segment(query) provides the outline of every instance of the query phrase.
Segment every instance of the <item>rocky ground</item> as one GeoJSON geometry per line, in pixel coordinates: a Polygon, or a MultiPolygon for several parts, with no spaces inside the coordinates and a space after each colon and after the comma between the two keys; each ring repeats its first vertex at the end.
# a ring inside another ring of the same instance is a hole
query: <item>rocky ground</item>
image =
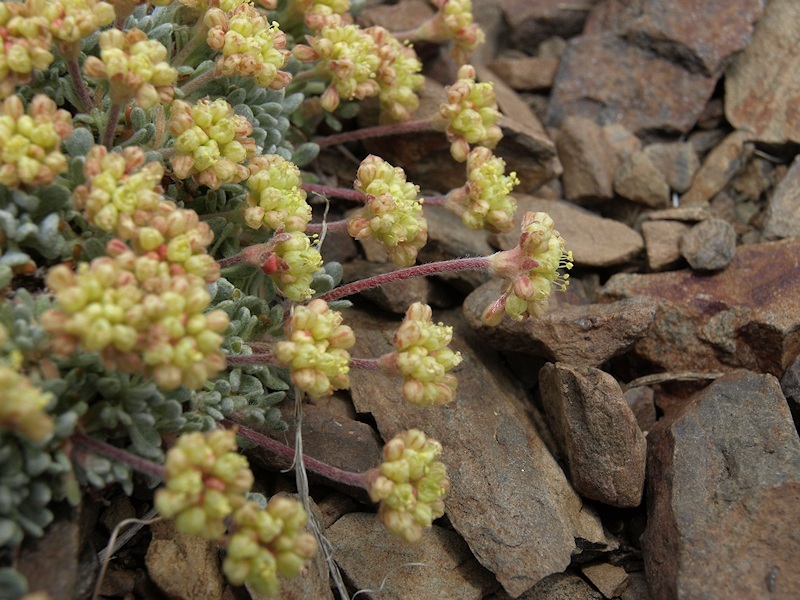
{"type": "MultiPolygon", "coordinates": [[[[609,599],[800,598],[800,443],[795,425],[800,415],[800,165],[800,52],[800,4],[794,0],[497,0],[473,0],[489,42],[477,57],[480,78],[496,80],[505,136],[497,151],[520,176],[519,210],[549,211],[576,258],[568,293],[554,296],[549,314],[538,321],[481,326],[480,312],[498,293],[498,283],[474,274],[405,282],[360,297],[346,315],[359,340],[353,356],[377,356],[389,350],[392,332],[410,302],[423,299],[439,309],[437,318],[457,328],[455,347],[463,353],[457,401],[446,407],[421,408],[404,403],[396,382],[373,372],[353,372],[351,393],[306,406],[304,440],[307,454],[355,471],[378,465],[382,441],[407,428],[419,427],[442,442],[452,484],[446,514],[417,546],[407,546],[387,534],[364,499],[313,481],[312,490],[336,560],[349,587],[376,598],[609,599]]],[[[248,599],[247,590],[229,588],[220,574],[218,550],[211,544],[182,537],[163,522],[141,532],[119,553],[102,585],[106,598],[248,599]]],[[[119,497],[109,504],[86,502],[79,519],[62,519],[27,556],[32,569],[48,560],[60,589],[80,598],[96,567],[91,543],[100,548],[119,519],[143,514],[145,499],[119,497]]],[[[373,151],[404,170],[430,194],[463,184],[463,167],[450,161],[444,137],[430,134],[353,146],[352,152],[373,151]]],[[[426,209],[431,239],[421,261],[490,253],[517,245],[516,235],[486,235],[465,230],[456,217],[433,207],[426,209]]],[[[350,280],[390,268],[374,250],[333,236],[326,243],[327,259],[341,261],[350,280]]],[[[432,11],[423,0],[404,0],[396,4],[370,3],[361,20],[405,31],[432,11]]],[[[303,578],[286,586],[284,598],[334,598],[322,559],[303,578]]],[[[431,108],[454,71],[433,47],[418,47],[430,63],[422,113],[431,108]]],[[[331,151],[318,164],[331,185],[351,182],[356,164],[331,151]]],[[[275,461],[256,453],[264,493],[293,489],[290,478],[274,475],[275,461]]]]}

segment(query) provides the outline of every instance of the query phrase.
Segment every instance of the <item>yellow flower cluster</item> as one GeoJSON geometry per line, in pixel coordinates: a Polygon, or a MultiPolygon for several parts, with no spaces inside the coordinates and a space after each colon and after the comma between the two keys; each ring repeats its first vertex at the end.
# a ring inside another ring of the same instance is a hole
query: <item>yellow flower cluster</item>
{"type": "Polygon", "coordinates": [[[440,323],[436,325],[431,321],[432,314],[431,307],[418,302],[410,306],[402,324],[393,337],[397,351],[381,357],[379,362],[381,369],[390,374],[399,373],[404,377],[403,392],[406,400],[417,405],[446,404],[454,398],[457,382],[456,377],[448,372],[460,363],[462,359],[460,353],[451,351],[448,346],[452,340],[453,328],[440,323]]]}
{"type": "Polygon", "coordinates": [[[113,103],[126,106],[132,99],[142,108],[151,108],[161,103],[169,104],[174,98],[174,84],[177,78],[177,70],[169,65],[167,49],[158,41],[149,39],[145,32],[135,28],[126,32],[113,28],[100,33],[99,41],[101,48],[100,58],[89,56],[84,64],[84,72],[89,77],[108,80],[110,85],[109,94],[113,103]]]}
{"type": "Polygon", "coordinates": [[[290,4],[295,11],[299,10],[303,12],[305,25],[312,31],[318,31],[327,26],[346,25],[352,23],[352,17],[348,12],[350,9],[350,0],[292,0],[290,4]]]}
{"type": "Polygon", "coordinates": [[[376,502],[380,501],[379,516],[388,530],[409,542],[416,542],[421,539],[424,527],[430,527],[433,521],[444,514],[444,498],[450,487],[445,466],[438,458],[443,450],[440,443],[427,437],[422,431],[412,429],[397,435],[384,446],[380,475],[373,480],[369,491],[371,499],[376,502]]]}
{"type": "Polygon", "coordinates": [[[306,192],[301,188],[302,182],[300,170],[297,166],[278,155],[261,155],[253,158],[248,165],[251,174],[246,183],[252,192],[248,197],[248,206],[244,214],[245,222],[253,229],[265,228],[275,230],[281,227],[286,231],[304,231],[312,216],[311,209],[306,200],[306,192]]]}
{"type": "Polygon", "coordinates": [[[182,179],[194,176],[197,182],[216,190],[224,183],[237,183],[247,178],[250,171],[242,163],[257,152],[255,141],[249,137],[253,130],[252,124],[244,116],[236,115],[229,103],[222,99],[211,101],[204,99],[193,106],[183,101],[177,100],[171,104],[168,129],[175,138],[174,147],[177,151],[171,162],[175,176],[182,179]]]}
{"type": "Polygon", "coordinates": [[[437,17],[441,19],[446,37],[454,42],[455,46],[453,52],[454,57],[458,63],[462,64],[466,62],[467,54],[482,44],[485,40],[485,35],[482,30],[473,20],[471,0],[433,0],[439,9],[437,17]]]}
{"type": "Polygon", "coordinates": [[[495,233],[509,231],[513,226],[513,220],[516,210],[516,201],[509,194],[519,182],[515,172],[505,175],[505,163],[501,158],[494,156],[487,147],[475,147],[469,154],[467,160],[468,182],[464,187],[452,190],[447,196],[446,206],[461,216],[464,224],[471,229],[486,229],[495,233]]]}
{"type": "Polygon", "coordinates": [[[295,306],[293,313],[285,328],[287,340],[278,342],[275,347],[275,355],[279,363],[290,368],[293,382],[313,398],[330,395],[335,389],[345,389],[349,387],[349,368],[350,356],[347,350],[356,342],[351,328],[342,324],[342,315],[337,311],[330,310],[326,302],[316,298],[305,306],[295,306]]]}
{"type": "Polygon", "coordinates": [[[115,18],[115,10],[111,3],[95,0],[27,0],[33,14],[43,16],[48,22],[50,31],[62,56],[69,58],[76,58],[81,50],[79,42],[93,34],[100,28],[111,24],[115,18]]]}
{"type": "Polygon", "coordinates": [[[51,51],[52,40],[47,19],[33,10],[30,0],[23,2],[0,2],[0,98],[5,98],[14,93],[17,85],[22,85],[30,82],[33,70],[46,70],[55,58],[51,51]]]}
{"type": "Polygon", "coordinates": [[[286,48],[286,36],[279,28],[277,23],[269,24],[264,16],[251,4],[245,3],[227,13],[217,8],[208,9],[203,19],[209,30],[207,36],[207,45],[223,54],[216,61],[216,74],[224,76],[238,75],[253,78],[259,86],[276,90],[284,88],[291,80],[291,74],[281,70],[285,65],[290,53],[286,48]]]}
{"type": "Polygon", "coordinates": [[[316,246],[312,245],[308,235],[300,231],[291,231],[276,236],[277,240],[273,247],[272,261],[264,267],[265,273],[272,276],[274,282],[281,292],[288,298],[297,302],[301,302],[310,299],[315,291],[311,286],[314,274],[320,271],[323,263],[322,258],[316,246]]]}
{"type": "Polygon", "coordinates": [[[61,142],[72,133],[73,127],[72,116],[65,110],[57,108],[55,102],[41,93],[33,98],[26,113],[20,97],[15,95],[7,98],[0,105],[0,184],[17,189],[22,184],[37,186],[53,183],[57,176],[67,170],[67,158],[60,150],[61,142]]]}
{"type": "Polygon", "coordinates": [[[231,584],[238,585],[248,583],[259,595],[276,596],[281,589],[277,577],[292,578],[298,575],[308,561],[316,555],[317,543],[313,534],[303,530],[307,522],[307,514],[298,501],[284,496],[274,496],[262,511],[254,501],[248,501],[232,513],[232,519],[238,529],[231,536],[226,549],[226,556],[223,562],[223,571],[231,584]]]}
{"type": "Polygon", "coordinates": [[[484,311],[481,319],[488,325],[497,325],[502,319],[504,313],[517,320],[532,316],[542,316],[547,307],[549,297],[553,288],[564,291],[568,284],[568,274],[561,275],[558,269],[570,269],[573,265],[572,253],[565,250],[565,241],[555,229],[553,219],[545,212],[529,212],[524,215],[519,245],[513,249],[495,254],[491,258],[489,272],[508,281],[503,294],[484,311]]]}
{"type": "Polygon", "coordinates": [[[380,62],[375,77],[379,87],[379,99],[381,107],[381,120],[385,122],[407,121],[413,118],[413,112],[419,107],[419,99],[415,92],[424,84],[424,78],[420,73],[422,65],[412,47],[401,43],[387,30],[382,27],[374,26],[365,30],[375,41],[380,62]]]}
{"type": "Polygon", "coordinates": [[[407,181],[403,169],[394,167],[378,156],[369,155],[360,165],[354,187],[367,196],[366,205],[362,211],[349,221],[348,230],[351,236],[359,240],[372,236],[383,245],[394,264],[403,267],[414,264],[418,251],[427,243],[427,222],[422,214],[422,202],[417,199],[419,187],[407,181]]]}
{"type": "Polygon", "coordinates": [[[502,132],[497,123],[501,115],[497,109],[493,87],[491,82],[475,83],[475,69],[470,65],[463,65],[458,72],[458,81],[446,88],[447,102],[441,104],[438,113],[434,116],[433,123],[438,130],[445,131],[451,144],[451,154],[456,161],[463,162],[467,159],[471,144],[479,144],[488,148],[494,148],[502,137],[502,132]]]}

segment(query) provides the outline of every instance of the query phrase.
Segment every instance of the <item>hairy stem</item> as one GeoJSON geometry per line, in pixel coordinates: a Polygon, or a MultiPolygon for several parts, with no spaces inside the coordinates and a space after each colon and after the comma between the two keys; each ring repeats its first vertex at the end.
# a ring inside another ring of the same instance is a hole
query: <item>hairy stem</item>
{"type": "Polygon", "coordinates": [[[350,362],[350,366],[353,368],[357,368],[365,370],[374,370],[372,371],[380,370],[379,359],[355,358],[351,357],[350,362]]]}
{"type": "Polygon", "coordinates": [[[302,189],[308,192],[311,192],[324,197],[330,197],[339,198],[361,202],[366,202],[366,195],[359,191],[347,188],[341,188],[317,184],[308,184],[303,184],[302,189]]]}
{"type": "Polygon", "coordinates": [[[374,138],[418,132],[422,132],[433,131],[432,120],[422,120],[386,125],[380,125],[331,135],[314,140],[321,148],[344,143],[374,138]]]}
{"type": "Polygon", "coordinates": [[[82,76],[78,62],[77,57],[72,57],[65,60],[66,65],[77,96],[79,101],[82,106],[76,107],[81,111],[86,113],[90,112],[93,104],[88,90],[85,81],[82,76]]]}
{"type": "Polygon", "coordinates": [[[274,363],[274,355],[269,351],[264,351],[257,354],[247,355],[230,355],[226,356],[226,361],[228,365],[265,365],[274,363]]]}
{"type": "MultiPolygon", "coordinates": [[[[330,233],[347,232],[349,220],[341,220],[337,221],[333,221],[325,223],[325,229],[326,233],[330,233]]],[[[322,233],[323,223],[312,223],[307,225],[305,232],[309,235],[318,234],[322,233]]]]}
{"type": "Polygon", "coordinates": [[[81,432],[74,432],[70,438],[73,444],[88,450],[93,453],[101,455],[112,460],[126,464],[138,472],[164,480],[165,476],[165,471],[163,467],[139,456],[133,454],[114,446],[91,437],[81,432]]]}
{"type": "Polygon", "coordinates": [[[470,257],[429,263],[405,268],[371,277],[338,287],[320,296],[320,298],[328,302],[359,293],[383,285],[415,277],[427,276],[450,272],[477,271],[489,270],[491,257],[470,257]]]}
{"type": "Polygon", "coordinates": [[[180,88],[183,94],[187,96],[204,85],[212,81],[216,76],[214,67],[186,83],[180,88]]]}
{"type": "MultiPolygon", "coordinates": [[[[341,470],[304,454],[303,459],[306,467],[311,471],[329,480],[353,487],[369,490],[363,474],[341,470]]],[[[238,428],[237,435],[257,444],[275,454],[288,460],[295,460],[295,450],[275,440],[237,423],[226,419],[221,422],[227,428],[238,428]]]]}
{"type": "Polygon", "coordinates": [[[103,138],[103,144],[110,150],[112,147],[114,139],[114,135],[116,128],[123,106],[122,104],[112,103],[109,110],[107,123],[103,138]]]}

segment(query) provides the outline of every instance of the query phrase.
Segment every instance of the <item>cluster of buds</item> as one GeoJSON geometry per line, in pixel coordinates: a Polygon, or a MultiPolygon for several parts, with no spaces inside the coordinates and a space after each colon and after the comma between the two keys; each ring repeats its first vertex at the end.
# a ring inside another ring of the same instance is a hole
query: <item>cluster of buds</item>
{"type": "Polygon", "coordinates": [[[290,368],[293,382],[313,398],[330,395],[336,389],[345,389],[349,387],[349,370],[350,356],[347,350],[356,342],[351,328],[342,324],[342,314],[330,309],[325,301],[316,298],[305,306],[295,306],[291,317],[285,326],[286,340],[276,343],[275,356],[279,363],[290,368]]]}
{"type": "Polygon", "coordinates": [[[327,26],[337,26],[351,24],[353,20],[351,15],[347,13],[350,9],[350,0],[291,0],[290,5],[290,9],[296,12],[299,11],[303,14],[305,24],[308,29],[316,32],[327,26]]]}
{"type": "Polygon", "coordinates": [[[513,220],[516,210],[516,201],[509,194],[519,182],[515,172],[505,175],[505,160],[495,156],[487,147],[475,147],[469,154],[467,160],[468,181],[465,186],[452,190],[447,196],[446,204],[447,208],[461,215],[463,223],[471,229],[485,229],[496,233],[509,231],[513,226],[513,220]]]}
{"type": "Polygon", "coordinates": [[[380,62],[375,78],[379,87],[379,98],[381,109],[381,120],[387,122],[396,122],[407,121],[413,118],[413,114],[419,105],[419,99],[415,92],[424,84],[424,78],[420,73],[422,65],[412,47],[401,43],[387,30],[378,25],[365,30],[375,41],[380,62]]]}
{"type": "Polygon", "coordinates": [[[303,61],[315,61],[319,70],[331,79],[331,83],[322,95],[321,102],[322,108],[330,112],[335,111],[341,100],[360,100],[377,95],[380,89],[375,77],[381,62],[376,44],[372,37],[356,25],[335,25],[326,25],[314,36],[307,37],[310,46],[298,45],[293,49],[294,56],[303,61]]]}
{"type": "Polygon", "coordinates": [[[92,35],[99,29],[112,23],[116,17],[114,7],[110,3],[97,0],[28,0],[34,14],[43,16],[49,24],[49,29],[55,41],[59,51],[65,58],[76,58],[80,51],[80,41],[92,35]]]}
{"type": "Polygon", "coordinates": [[[167,454],[165,464],[165,486],[155,493],[155,506],[164,518],[175,518],[176,526],[181,532],[214,540],[222,539],[226,533],[224,519],[247,502],[245,495],[251,490],[254,479],[246,458],[238,453],[234,430],[215,430],[206,433],[183,434],[167,454]]]}
{"type": "Polygon", "coordinates": [[[379,361],[380,369],[389,374],[399,374],[404,377],[403,392],[405,399],[410,402],[421,406],[445,404],[453,400],[457,384],[457,378],[449,372],[462,361],[460,353],[451,351],[448,346],[452,340],[453,332],[452,327],[433,323],[431,307],[418,302],[410,306],[402,324],[394,336],[395,352],[382,356],[379,361]]]}
{"type": "Polygon", "coordinates": [[[204,22],[209,29],[206,42],[213,49],[223,53],[216,61],[216,74],[224,76],[236,75],[253,78],[260,87],[277,90],[285,87],[291,80],[291,74],[281,70],[285,65],[290,53],[286,48],[286,36],[279,28],[277,23],[269,24],[265,17],[251,4],[245,3],[238,6],[228,13],[218,8],[211,8],[205,13],[204,22]]]}
{"type": "Polygon", "coordinates": [[[135,28],[125,32],[115,28],[101,32],[99,39],[101,49],[100,58],[89,56],[84,64],[84,72],[89,77],[108,80],[110,86],[109,93],[112,103],[125,106],[133,99],[142,108],[151,108],[161,103],[169,104],[174,98],[174,84],[177,78],[177,70],[169,65],[167,49],[158,41],[149,39],[145,31],[135,28]]]}
{"type": "Polygon", "coordinates": [[[235,585],[249,584],[257,594],[276,597],[280,590],[278,576],[289,579],[298,575],[308,561],[316,555],[317,549],[316,539],[312,533],[303,530],[307,522],[307,514],[299,502],[286,496],[274,496],[263,511],[255,502],[249,501],[233,512],[232,519],[237,529],[231,536],[226,549],[226,556],[223,562],[223,571],[230,582],[235,585]]]}
{"type": "Polygon", "coordinates": [[[351,236],[358,240],[372,237],[382,244],[391,260],[399,267],[405,267],[414,264],[418,251],[427,243],[427,222],[422,214],[422,202],[417,199],[419,187],[407,181],[403,169],[394,167],[378,156],[369,155],[360,165],[354,187],[359,191],[366,195],[366,204],[361,213],[349,220],[348,229],[351,236]]]}
{"type": "Polygon", "coordinates": [[[417,33],[419,39],[424,39],[432,41],[439,41],[449,40],[454,42],[453,57],[460,64],[466,63],[467,55],[485,41],[485,35],[482,30],[473,20],[471,0],[432,0],[439,10],[432,20],[422,26],[422,31],[417,33]]]}
{"type": "Polygon", "coordinates": [[[250,171],[242,163],[257,152],[256,141],[249,137],[253,130],[252,124],[243,116],[235,114],[230,104],[222,99],[211,101],[204,99],[193,106],[179,100],[171,104],[168,129],[175,138],[174,144],[177,154],[171,158],[171,162],[175,176],[182,179],[194,176],[197,182],[216,190],[224,183],[237,183],[248,177],[250,171]]]}
{"type": "Polygon", "coordinates": [[[507,285],[500,298],[489,305],[482,315],[482,321],[488,325],[496,325],[501,322],[504,312],[516,321],[531,316],[540,317],[545,313],[552,288],[565,291],[568,283],[568,274],[561,275],[559,269],[572,269],[572,253],[565,250],[565,241],[555,229],[553,219],[545,212],[529,212],[524,215],[519,245],[511,250],[497,253],[490,258],[490,273],[507,281],[507,285]]]}
{"type": "Polygon", "coordinates": [[[438,458],[443,450],[440,443],[427,437],[422,431],[412,429],[397,435],[384,446],[382,463],[379,470],[380,474],[372,480],[369,492],[372,500],[380,503],[379,516],[388,530],[409,542],[416,542],[421,539],[424,527],[430,527],[433,521],[444,514],[444,498],[450,487],[445,466],[438,458]]]}
{"type": "MultiPolygon", "coordinates": [[[[4,398],[0,405],[0,428],[12,431],[25,436],[35,442],[45,441],[52,432],[55,424],[45,410],[54,400],[52,394],[44,392],[34,385],[29,378],[18,371],[22,357],[18,351],[13,351],[0,362],[0,387],[3,391],[4,398]]],[[[8,336],[6,328],[0,324],[0,350],[6,344],[8,336]]]]}
{"type": "Polygon", "coordinates": [[[441,104],[438,112],[433,118],[433,124],[438,130],[445,131],[451,144],[451,154],[456,161],[463,162],[467,159],[471,144],[477,144],[493,149],[502,137],[502,132],[497,123],[501,116],[497,108],[493,86],[491,82],[475,83],[475,69],[470,65],[463,65],[458,72],[458,80],[452,85],[446,87],[447,102],[441,104]]]}
{"type": "Polygon", "coordinates": [[[24,2],[0,2],[0,98],[5,98],[13,94],[17,86],[31,82],[33,70],[46,70],[55,59],[51,51],[52,41],[47,19],[34,9],[31,0],[24,2]]]}
{"type": "Polygon", "coordinates": [[[22,184],[37,186],[53,183],[58,175],[67,171],[67,158],[60,150],[61,142],[70,135],[73,129],[72,116],[65,110],[57,108],[55,102],[46,96],[41,94],[34,97],[28,107],[27,114],[19,96],[15,95],[7,98],[0,104],[0,184],[13,188],[18,187],[22,184]]]}
{"type": "Polygon", "coordinates": [[[252,192],[248,197],[248,206],[245,210],[244,216],[246,224],[254,229],[266,228],[276,230],[282,226],[285,231],[304,231],[312,216],[311,209],[306,200],[306,193],[302,188],[301,172],[297,166],[278,155],[262,155],[253,158],[248,165],[251,174],[246,183],[252,192]]]}
{"type": "Polygon", "coordinates": [[[272,241],[272,249],[265,262],[261,263],[262,269],[266,274],[270,275],[278,288],[286,297],[297,302],[301,302],[310,299],[316,291],[311,286],[315,274],[320,271],[323,263],[319,250],[312,244],[308,235],[300,231],[277,232],[272,241]]]}

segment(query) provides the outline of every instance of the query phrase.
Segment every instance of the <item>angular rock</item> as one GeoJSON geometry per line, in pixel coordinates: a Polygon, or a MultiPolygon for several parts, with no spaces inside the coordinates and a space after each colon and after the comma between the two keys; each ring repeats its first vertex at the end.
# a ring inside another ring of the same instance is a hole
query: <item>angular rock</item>
{"type": "MultiPolygon", "coordinates": [[[[603,600],[603,596],[590,585],[581,577],[570,569],[564,572],[551,575],[538,582],[535,586],[519,597],[519,600],[603,600]]],[[[501,591],[486,598],[486,600],[510,600],[511,596],[501,591]]]]}
{"type": "Polygon", "coordinates": [[[390,5],[384,4],[368,6],[359,14],[358,22],[362,27],[381,26],[391,31],[408,31],[414,29],[434,16],[435,12],[428,3],[423,0],[403,0],[396,4],[390,5]]]}
{"type": "Polygon", "coordinates": [[[488,66],[495,73],[508,85],[515,90],[537,90],[548,89],[552,87],[558,65],[558,59],[547,57],[522,57],[520,58],[499,58],[489,62],[488,66]]]}
{"type": "Polygon", "coordinates": [[[635,344],[634,353],[661,371],[722,371],[738,367],[781,375],[800,351],[800,264],[796,259],[800,250],[800,242],[788,241],[740,246],[728,268],[712,275],[700,275],[688,270],[643,275],[629,274],[614,274],[601,291],[601,297],[608,301],[644,296],[657,301],[659,305],[655,320],[647,335],[635,344]]]}
{"type": "Polygon", "coordinates": [[[572,202],[588,202],[613,198],[613,177],[620,161],[610,150],[610,146],[601,128],[592,119],[576,116],[566,118],[561,126],[556,139],[558,155],[564,170],[562,177],[565,197],[572,202]]]}
{"type": "Polygon", "coordinates": [[[792,415],[796,425],[800,424],[800,357],[798,357],[785,372],[781,378],[780,382],[783,393],[786,398],[792,415]]]}
{"type": "Polygon", "coordinates": [[[651,595],[644,572],[633,572],[628,574],[629,584],[620,596],[621,600],[651,600],[651,595]]]}
{"type": "Polygon", "coordinates": [[[732,226],[725,220],[713,218],[698,223],[682,236],[679,243],[680,252],[694,270],[711,271],[725,268],[733,258],[736,247],[736,234],[732,226]]]}
{"type": "Polygon", "coordinates": [[[540,391],[544,408],[556,440],[568,464],[571,481],[576,491],[584,496],[613,506],[634,507],[640,505],[644,484],[646,449],[645,439],[617,381],[609,374],[591,367],[576,367],[562,363],[548,363],[539,373],[540,391]]]}
{"type": "Polygon", "coordinates": [[[561,294],[553,294],[548,311],[542,318],[516,322],[506,318],[496,327],[485,326],[481,321],[481,315],[485,308],[502,293],[502,281],[491,281],[476,290],[465,299],[463,307],[465,318],[470,325],[487,344],[499,350],[519,352],[576,365],[599,366],[607,360],[624,353],[646,334],[656,314],[657,304],[647,299],[631,298],[622,303],[574,305],[568,304],[570,299],[561,294]]]}
{"type": "Polygon", "coordinates": [[[656,424],[656,412],[654,400],[654,392],[651,387],[643,386],[628,389],[624,394],[625,399],[632,411],[640,428],[644,432],[648,432],[656,424]]]}
{"type": "Polygon", "coordinates": [[[692,181],[700,165],[697,153],[691,143],[685,142],[675,142],[673,143],[662,143],[650,144],[643,149],[646,156],[658,167],[669,186],[674,192],[683,193],[690,188],[692,181]]]}
{"type": "Polygon", "coordinates": [[[727,136],[707,157],[696,174],[690,188],[681,198],[681,206],[703,205],[709,202],[734,177],[747,161],[753,150],[752,144],[745,144],[753,138],[749,133],[742,131],[735,131],[727,136]]]}
{"type": "Polygon", "coordinates": [[[633,154],[641,150],[642,144],[640,139],[620,123],[611,123],[602,127],[603,132],[609,144],[617,155],[619,159],[618,164],[619,164],[633,154]]]}
{"type": "Polygon", "coordinates": [[[557,0],[503,0],[501,6],[506,21],[511,29],[511,39],[518,48],[525,51],[529,54],[534,54],[539,43],[553,36],[558,36],[564,38],[571,37],[580,33],[587,15],[586,11],[580,10],[573,10],[557,0]]]}
{"type": "Polygon", "coordinates": [[[690,226],[682,222],[665,220],[659,221],[644,221],[641,226],[646,250],[648,266],[652,271],[664,270],[678,263],[682,258],[679,247],[679,243],[683,235],[690,231],[690,226]]]}
{"type": "Polygon", "coordinates": [[[733,0],[721,4],[714,0],[675,0],[666,4],[660,0],[612,0],[598,4],[589,15],[583,35],[612,31],[632,41],[643,48],[682,65],[692,72],[699,72],[709,76],[718,76],[736,53],[745,48],[752,36],[754,27],[764,10],[765,0],[733,0]]]}
{"type": "Polygon", "coordinates": [[[689,223],[694,222],[698,222],[709,218],[711,214],[708,207],[704,206],[689,206],[687,207],[678,207],[655,211],[650,212],[644,215],[645,220],[667,220],[680,221],[689,223]]]}
{"type": "Polygon", "coordinates": [[[457,600],[466,599],[480,600],[484,595],[499,587],[492,573],[483,568],[471,554],[468,546],[455,532],[436,526],[426,531],[420,543],[412,545],[391,534],[374,513],[353,512],[343,516],[325,532],[332,545],[335,559],[347,578],[357,589],[380,590],[381,597],[397,599],[436,598],[457,600]]]}
{"type": "Polygon", "coordinates": [[[601,123],[619,122],[636,134],[657,130],[685,133],[693,127],[715,87],[716,78],[690,72],[672,62],[640,48],[611,33],[574,37],[562,57],[553,90],[547,124],[558,127],[569,115],[581,115],[601,123]]]}
{"type": "Polygon", "coordinates": [[[219,547],[216,542],[178,532],[172,521],[161,521],[151,525],[153,537],[147,552],[145,560],[149,576],[164,594],[175,600],[218,600],[222,595],[224,580],[220,567],[219,547]]]}
{"type": "Polygon", "coordinates": [[[519,243],[519,224],[525,211],[546,211],[553,218],[556,228],[566,241],[566,247],[573,252],[575,265],[591,267],[606,267],[624,263],[638,255],[642,251],[644,244],[642,237],[632,229],[616,220],[603,218],[589,211],[566,202],[548,200],[519,194],[515,196],[518,202],[518,208],[515,227],[511,232],[494,237],[500,249],[511,249],[519,243]]]}
{"type": "Polygon", "coordinates": [[[615,174],[614,189],[622,197],[652,208],[664,208],[670,204],[670,189],[661,172],[644,152],[639,151],[632,154],[625,160],[615,174]]]}
{"type": "MultiPolygon", "coordinates": [[[[569,486],[567,480],[527,417],[523,391],[506,373],[496,357],[486,350],[484,342],[473,338],[458,312],[450,311],[434,317],[455,326],[454,349],[462,352],[464,360],[456,372],[459,384],[455,401],[445,406],[418,407],[404,402],[399,381],[371,372],[351,371],[351,390],[357,410],[373,414],[384,440],[409,427],[420,427],[444,445],[442,459],[447,466],[452,488],[445,502],[447,515],[454,528],[465,540],[480,563],[494,573],[509,595],[518,596],[549,574],[563,571],[574,553],[587,544],[600,549],[608,544],[598,519],[569,486]]],[[[398,322],[387,322],[348,310],[348,323],[355,329],[357,342],[352,354],[359,356],[378,356],[392,349],[390,341],[398,322]]]]}
{"type": "Polygon", "coordinates": [[[607,563],[600,563],[596,564],[592,564],[582,567],[582,572],[598,590],[602,593],[605,598],[615,598],[621,596],[627,587],[629,582],[628,575],[624,568],[607,563]]]}
{"type": "Polygon", "coordinates": [[[764,238],[771,239],[790,237],[800,238],[800,157],[796,157],[787,173],[775,189],[768,200],[766,215],[763,232],[764,238]]]}
{"type": "Polygon", "coordinates": [[[751,132],[752,138],[765,143],[783,144],[789,142],[800,143],[800,122],[797,118],[797,107],[800,100],[800,56],[794,44],[796,33],[800,27],[800,5],[792,0],[771,0],[756,28],[752,41],[727,70],[725,80],[725,112],[729,121],[734,127],[751,132]]]}
{"type": "Polygon", "coordinates": [[[643,555],[650,588],[655,599],[692,598],[791,598],[800,596],[800,577],[795,558],[800,551],[800,533],[794,525],[800,518],[800,442],[778,383],[773,376],[740,371],[723,376],[697,395],[676,418],[662,421],[648,436],[648,525],[643,538],[643,555]]]}

